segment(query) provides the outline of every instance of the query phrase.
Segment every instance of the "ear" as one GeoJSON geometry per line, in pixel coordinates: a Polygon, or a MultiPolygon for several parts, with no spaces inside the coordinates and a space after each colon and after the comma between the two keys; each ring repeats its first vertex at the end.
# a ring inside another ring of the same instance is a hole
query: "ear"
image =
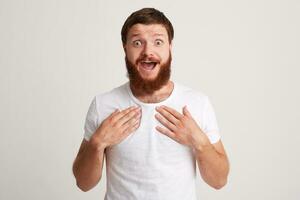
{"type": "Polygon", "coordinates": [[[123,49],[126,54],[126,46],[127,45],[123,44],[123,49]]]}

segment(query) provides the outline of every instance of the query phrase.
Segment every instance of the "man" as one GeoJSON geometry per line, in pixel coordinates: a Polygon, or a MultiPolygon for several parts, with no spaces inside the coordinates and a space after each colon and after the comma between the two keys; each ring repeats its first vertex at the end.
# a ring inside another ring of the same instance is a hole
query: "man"
{"type": "Polygon", "coordinates": [[[73,166],[73,172],[79,188],[84,191],[88,191],[96,185],[101,178],[102,174],[104,155],[106,159],[107,187],[105,199],[109,200],[134,199],[144,200],[148,199],[155,200],[196,200],[195,182],[196,178],[196,161],[203,180],[213,188],[220,189],[226,184],[229,170],[229,164],[220,136],[213,108],[207,96],[170,80],[171,54],[172,41],[174,34],[172,25],[162,12],[152,8],[145,8],[132,13],[126,20],[121,31],[123,46],[126,55],[125,59],[129,80],[130,81],[110,91],[95,96],[90,106],[86,117],[84,138],[73,166]]]}

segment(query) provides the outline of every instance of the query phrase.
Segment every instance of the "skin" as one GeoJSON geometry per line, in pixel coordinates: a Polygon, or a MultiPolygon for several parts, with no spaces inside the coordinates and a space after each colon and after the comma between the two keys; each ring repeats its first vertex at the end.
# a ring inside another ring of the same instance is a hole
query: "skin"
{"type": "Polygon", "coordinates": [[[153,80],[157,75],[161,66],[161,64],[166,62],[169,57],[171,48],[171,43],[169,45],[167,32],[164,26],[156,24],[154,25],[149,25],[137,24],[132,26],[128,33],[127,42],[123,46],[125,52],[129,61],[135,63],[138,58],[142,55],[147,55],[148,58],[158,61],[159,63],[158,67],[151,71],[143,70],[139,62],[137,66],[136,66],[138,71],[139,71],[141,76],[146,80],[153,80]]]}
{"type": "Polygon", "coordinates": [[[193,118],[186,106],[183,107],[182,114],[171,108],[167,106],[161,106],[156,108],[158,114],[155,115],[155,117],[164,127],[157,126],[156,129],[161,133],[167,136],[181,144],[191,147],[194,151],[195,157],[197,160],[199,170],[202,177],[205,182],[212,187],[216,189],[220,189],[226,184],[229,171],[229,163],[221,140],[214,144],[211,144],[208,138],[205,133],[201,130],[199,126],[193,118]]]}
{"type": "MultiPolygon", "coordinates": [[[[148,25],[136,24],[130,28],[127,37],[127,43],[122,45],[129,61],[135,63],[141,55],[145,54],[149,59],[153,59],[158,61],[158,63],[154,70],[150,71],[143,70],[140,63],[137,64],[136,68],[142,77],[146,80],[154,80],[157,76],[163,64],[167,62],[173,45],[169,43],[167,31],[163,25],[156,24],[148,25]]],[[[154,93],[150,95],[136,90],[135,88],[131,88],[132,92],[137,98],[143,102],[148,103],[154,103],[159,102],[167,98],[171,93],[173,89],[173,82],[169,81],[168,80],[167,84],[163,85],[161,89],[154,91],[154,93]]]]}
{"type": "MultiPolygon", "coordinates": [[[[191,115],[186,107],[183,108],[182,114],[178,112],[174,109],[166,106],[156,107],[157,114],[154,116],[165,127],[156,127],[160,134],[163,134],[184,145],[191,147],[194,151],[197,161],[200,173],[204,181],[215,189],[220,189],[226,184],[229,171],[229,163],[221,140],[214,144],[210,143],[206,135],[200,128],[191,115]]],[[[94,187],[98,183],[102,176],[103,162],[105,152],[105,148],[119,143],[139,127],[141,113],[139,109],[130,107],[122,111],[116,111],[104,120],[89,141],[83,140],[73,165],[73,172],[78,186],[82,191],[87,191],[94,187]]],[[[144,54],[147,58],[159,61],[157,66],[151,71],[143,69],[139,63],[135,66],[142,77],[146,80],[153,80],[158,75],[160,67],[166,62],[170,55],[172,45],[169,41],[167,32],[163,25],[155,24],[149,25],[137,24],[130,28],[127,37],[127,42],[123,46],[126,55],[130,62],[135,63],[140,56],[144,54]]],[[[141,101],[148,103],[156,103],[168,98],[172,92],[174,86],[173,82],[169,80],[166,84],[152,94],[144,94],[140,91],[135,91],[135,88],[131,88],[134,95],[141,101]]]]}
{"type": "Polygon", "coordinates": [[[130,107],[122,111],[117,110],[114,112],[104,120],[96,131],[92,136],[89,141],[83,140],[80,147],[79,151],[73,164],[73,173],[76,179],[77,186],[83,191],[87,191],[93,188],[100,181],[102,174],[104,156],[105,148],[119,143],[127,137],[127,136],[138,128],[140,122],[141,114],[140,108],[136,107],[130,107]]]}

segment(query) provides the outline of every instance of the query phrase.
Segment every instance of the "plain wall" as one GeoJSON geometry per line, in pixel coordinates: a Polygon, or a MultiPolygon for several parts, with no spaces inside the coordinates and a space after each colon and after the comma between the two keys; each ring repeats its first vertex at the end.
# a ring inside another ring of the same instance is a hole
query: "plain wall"
{"type": "Polygon", "coordinates": [[[130,13],[143,7],[155,7],[164,12],[174,25],[175,33],[173,52],[172,79],[204,93],[209,96],[215,109],[223,141],[230,160],[231,170],[227,185],[218,191],[211,188],[199,178],[197,182],[197,191],[200,199],[245,200],[300,200],[299,181],[300,177],[299,120],[300,84],[299,77],[300,59],[300,2],[295,0],[272,0],[182,1],[122,1],[34,0],[0,0],[0,112],[0,199],[22,200],[42,199],[46,200],[61,199],[83,200],[90,199],[103,199],[105,191],[105,176],[94,189],[86,193],[79,190],[76,186],[71,168],[83,136],[83,126],[89,104],[95,95],[112,89],[127,81],[124,57],[120,36],[121,27],[130,13]]]}

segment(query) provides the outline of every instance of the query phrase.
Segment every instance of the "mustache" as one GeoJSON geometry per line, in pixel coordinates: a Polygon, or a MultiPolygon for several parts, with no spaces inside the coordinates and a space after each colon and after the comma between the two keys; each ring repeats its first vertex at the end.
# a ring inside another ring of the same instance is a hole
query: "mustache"
{"type": "MultiPolygon", "coordinates": [[[[171,72],[171,63],[172,57],[171,52],[167,61],[162,63],[157,76],[155,79],[147,80],[149,79],[143,79],[140,74],[136,67],[134,63],[129,61],[127,55],[125,57],[126,66],[127,70],[127,77],[129,78],[130,84],[133,89],[137,95],[141,95],[152,94],[157,90],[167,83],[170,78],[171,72]]],[[[142,58],[151,58],[151,60],[156,60],[158,59],[153,59],[153,57],[146,57],[148,56],[142,58]]]]}
{"type": "Polygon", "coordinates": [[[160,59],[155,58],[151,56],[150,57],[144,54],[145,55],[141,55],[136,61],[136,65],[137,64],[142,61],[146,61],[144,60],[152,62],[160,63],[160,59]]]}

